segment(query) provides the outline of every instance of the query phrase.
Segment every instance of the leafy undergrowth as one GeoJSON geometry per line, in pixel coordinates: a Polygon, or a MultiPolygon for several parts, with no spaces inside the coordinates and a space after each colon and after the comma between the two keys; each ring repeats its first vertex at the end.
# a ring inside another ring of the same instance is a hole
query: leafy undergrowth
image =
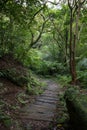
{"type": "Polygon", "coordinates": [[[58,84],[59,82],[62,87],[69,86],[70,82],[71,82],[71,78],[70,75],[57,75],[56,79],[58,82],[58,84]]]}
{"type": "Polygon", "coordinates": [[[20,124],[17,119],[16,121],[16,116],[19,112],[21,108],[22,107],[28,103],[30,103],[34,101],[36,96],[37,95],[42,93],[45,88],[42,86],[45,86],[45,84],[42,84],[38,78],[33,74],[32,74],[28,68],[24,67],[21,63],[16,60],[10,55],[7,55],[0,58],[0,130],[8,130],[13,129],[11,130],[16,130],[17,128],[14,128],[18,126],[18,129],[20,127],[19,124],[20,124]]]}
{"type": "Polygon", "coordinates": [[[36,97],[35,93],[36,95],[38,92],[39,91],[30,93],[27,94],[26,92],[26,88],[23,88],[19,87],[6,79],[0,79],[0,129],[4,130],[3,129],[3,126],[5,130],[7,130],[9,128],[14,127],[12,128],[16,127],[14,125],[14,121],[16,121],[16,116],[19,112],[22,107],[28,103],[30,103],[34,102],[34,101],[36,97]]]}
{"type": "MultiPolygon", "coordinates": [[[[64,114],[62,113],[61,119],[59,116],[58,122],[60,122],[60,128],[61,126],[61,121],[66,130],[71,129],[69,130],[74,130],[73,126],[70,122],[68,111],[66,109],[66,105],[64,97],[65,93],[66,90],[69,89],[73,92],[74,89],[75,93],[79,92],[81,94],[77,96],[79,97],[80,95],[82,98],[83,94],[85,97],[87,94],[87,79],[86,81],[87,76],[85,75],[87,75],[87,71],[81,72],[83,71],[78,71],[77,75],[78,73],[78,76],[77,76],[79,83],[78,81],[76,85],[69,84],[71,83],[70,80],[71,82],[71,77],[68,75],[61,75],[63,76],[59,75],[57,76],[56,81],[60,83],[61,87],[64,92],[64,94],[61,95],[60,94],[61,98],[60,98],[63,105],[64,106],[65,106],[64,114]],[[64,121],[64,125],[63,123],[64,121]]],[[[69,93],[70,97],[69,96],[70,102],[72,100],[71,97],[76,98],[74,97],[75,95],[71,93],[69,93]]],[[[82,102],[83,105],[85,100],[85,99],[83,99],[82,102]]],[[[80,101],[82,99],[79,99],[79,103],[80,101]]],[[[73,107],[71,106],[70,106],[71,108],[73,107]]],[[[73,117],[75,117],[74,114],[73,117]]]]}
{"type": "Polygon", "coordinates": [[[8,54],[6,55],[1,58],[0,59],[0,77],[1,77],[5,78],[9,80],[15,84],[24,88],[25,87],[28,94],[37,94],[42,93],[42,89],[41,86],[44,86],[42,84],[34,74],[26,67],[21,64],[23,63],[21,63],[15,59],[14,58],[11,54],[8,54]]]}
{"type": "MultiPolygon", "coordinates": [[[[80,88],[84,89],[87,89],[87,70],[82,71],[84,70],[81,70],[77,71],[77,81],[76,86],[77,84],[80,88]]],[[[59,84],[61,84],[62,87],[66,87],[71,86],[71,77],[68,73],[67,75],[58,75],[56,76],[56,80],[57,80],[59,84]]]]}

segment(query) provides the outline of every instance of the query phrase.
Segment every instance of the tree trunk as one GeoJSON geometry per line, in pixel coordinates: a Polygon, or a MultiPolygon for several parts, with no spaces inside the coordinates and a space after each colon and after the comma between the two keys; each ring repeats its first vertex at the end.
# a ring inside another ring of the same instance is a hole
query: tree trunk
{"type": "Polygon", "coordinates": [[[71,11],[70,22],[70,45],[69,49],[70,53],[70,71],[72,79],[72,84],[75,84],[76,82],[76,72],[75,59],[75,47],[76,41],[76,37],[74,34],[74,41],[73,38],[73,32],[72,28],[73,18],[72,9],[69,11],[71,11]]]}
{"type": "Polygon", "coordinates": [[[71,0],[68,0],[68,4],[70,11],[70,45],[69,49],[70,53],[70,71],[72,78],[72,84],[76,84],[76,77],[77,79],[76,72],[75,57],[75,53],[76,43],[78,43],[78,27],[80,12],[81,8],[85,1],[86,0],[77,0],[79,1],[73,0],[71,3],[71,0]],[[73,36],[73,30],[72,25],[73,27],[73,21],[76,14],[76,19],[75,24],[76,22],[76,26],[75,31],[73,36]]]}
{"type": "Polygon", "coordinates": [[[67,59],[68,51],[67,53],[68,47],[68,29],[66,29],[65,36],[65,62],[67,65],[67,59]]]}
{"type": "Polygon", "coordinates": [[[74,35],[73,45],[73,49],[72,58],[73,59],[72,62],[72,83],[75,84],[76,84],[76,69],[75,58],[75,54],[76,42],[76,35],[74,35]]]}

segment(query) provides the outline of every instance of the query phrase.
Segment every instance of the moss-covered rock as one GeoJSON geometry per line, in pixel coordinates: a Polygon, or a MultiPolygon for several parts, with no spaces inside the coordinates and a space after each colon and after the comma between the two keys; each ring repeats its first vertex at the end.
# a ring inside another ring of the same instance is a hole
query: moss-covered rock
{"type": "Polygon", "coordinates": [[[70,121],[72,125],[74,128],[74,130],[78,130],[76,129],[81,130],[83,130],[81,129],[86,130],[87,130],[87,96],[83,94],[82,94],[77,90],[70,88],[72,89],[68,89],[65,93],[65,97],[66,103],[70,117],[70,121]]]}

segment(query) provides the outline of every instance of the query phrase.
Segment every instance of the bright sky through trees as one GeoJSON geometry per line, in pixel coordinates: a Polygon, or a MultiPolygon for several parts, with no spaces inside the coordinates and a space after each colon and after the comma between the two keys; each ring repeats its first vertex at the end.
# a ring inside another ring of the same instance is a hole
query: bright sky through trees
{"type": "Polygon", "coordinates": [[[60,8],[59,2],[60,4],[61,0],[48,0],[46,1],[47,3],[48,7],[57,9],[60,8]]]}

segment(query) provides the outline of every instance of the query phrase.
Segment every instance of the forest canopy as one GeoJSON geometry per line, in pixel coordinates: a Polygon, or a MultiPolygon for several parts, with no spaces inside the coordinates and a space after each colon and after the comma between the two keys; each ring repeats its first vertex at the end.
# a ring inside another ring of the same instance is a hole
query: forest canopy
{"type": "Polygon", "coordinates": [[[55,1],[49,0],[1,0],[0,3],[0,57],[1,57],[6,54],[11,53],[16,58],[31,69],[37,73],[46,75],[47,74],[62,74],[66,73],[71,75],[72,83],[76,83],[77,81],[81,79],[82,80],[87,73],[86,70],[87,62],[87,51],[86,53],[87,46],[87,42],[86,44],[87,37],[86,35],[87,31],[86,27],[87,21],[87,1],[85,0],[59,0],[61,1],[53,0],[55,1]],[[84,75],[83,73],[84,70],[84,75]]]}

